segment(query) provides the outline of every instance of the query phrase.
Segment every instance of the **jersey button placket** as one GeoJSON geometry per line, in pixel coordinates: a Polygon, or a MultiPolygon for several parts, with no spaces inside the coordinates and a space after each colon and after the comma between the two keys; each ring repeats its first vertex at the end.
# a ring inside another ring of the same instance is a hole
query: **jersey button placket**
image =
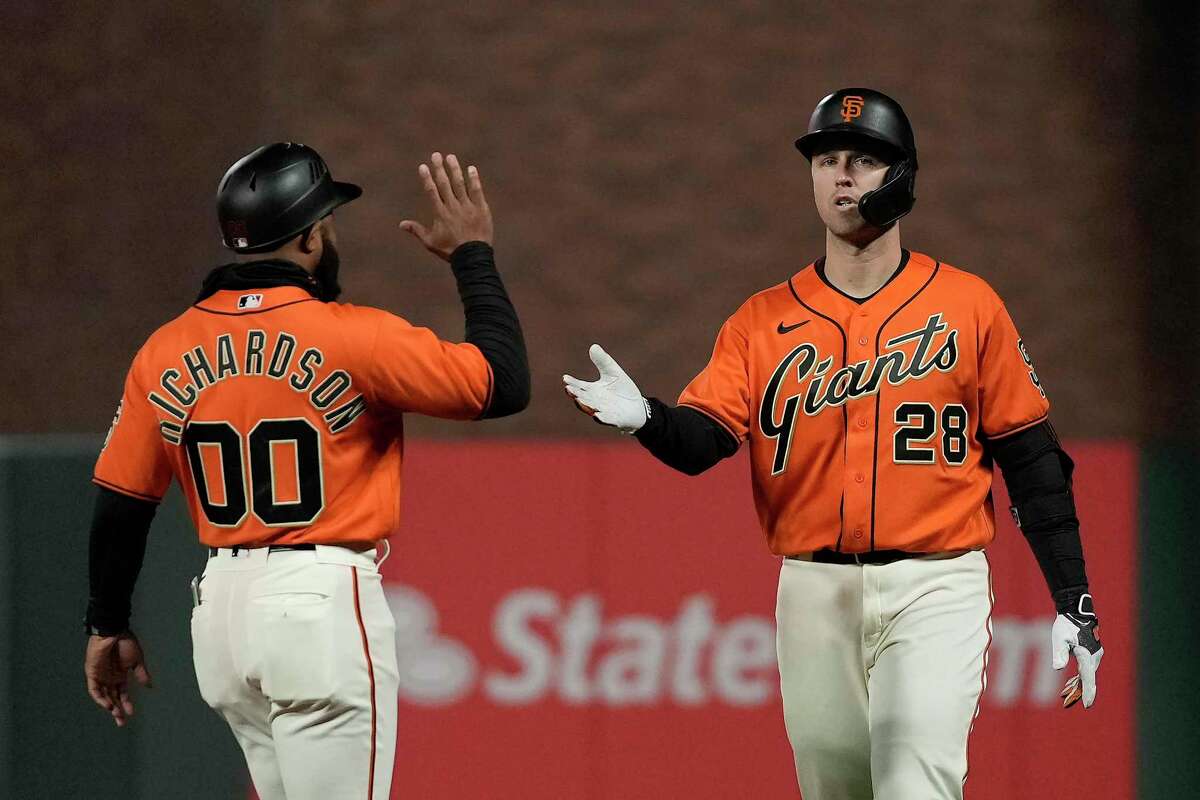
{"type": "MultiPolygon", "coordinates": [[[[871,476],[873,459],[875,406],[872,395],[848,401],[847,457],[844,486],[846,543],[851,551],[868,550],[871,500],[871,476]]],[[[866,311],[859,309],[848,319],[847,356],[848,363],[865,363],[868,374],[874,359],[873,341],[875,334],[866,311]]]]}
{"type": "Polygon", "coordinates": [[[870,410],[873,414],[873,404],[869,397],[850,402],[849,418],[850,426],[847,435],[846,462],[844,476],[844,516],[846,536],[845,543],[850,551],[862,551],[868,538],[871,498],[871,484],[869,478],[871,472],[873,436],[867,414],[870,410]]]}

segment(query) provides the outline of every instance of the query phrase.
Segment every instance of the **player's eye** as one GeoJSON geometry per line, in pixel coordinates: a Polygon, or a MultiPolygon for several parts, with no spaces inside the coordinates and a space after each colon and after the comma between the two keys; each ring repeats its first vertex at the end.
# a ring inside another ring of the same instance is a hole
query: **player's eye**
{"type": "Polygon", "coordinates": [[[819,162],[821,166],[832,166],[836,165],[837,161],[834,157],[830,156],[826,156],[821,158],[819,162]]]}
{"type": "Polygon", "coordinates": [[[868,155],[860,155],[856,157],[855,162],[859,165],[865,167],[873,167],[877,165],[877,160],[868,155]]]}

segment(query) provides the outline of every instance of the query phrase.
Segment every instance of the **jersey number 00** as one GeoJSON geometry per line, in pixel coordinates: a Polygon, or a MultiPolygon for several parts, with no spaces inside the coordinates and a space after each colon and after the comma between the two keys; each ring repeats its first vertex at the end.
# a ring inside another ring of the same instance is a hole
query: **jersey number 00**
{"type": "Polygon", "coordinates": [[[306,418],[264,420],[258,422],[245,438],[228,422],[192,422],[187,426],[184,439],[199,502],[208,520],[218,527],[236,527],[242,523],[250,510],[267,526],[280,527],[307,525],[314,521],[324,507],[320,433],[306,418]],[[278,500],[275,456],[276,444],[294,446],[298,499],[282,502],[278,500]],[[203,453],[204,448],[215,448],[221,476],[207,475],[203,453]],[[244,451],[249,452],[250,495],[246,491],[244,451]],[[224,503],[214,502],[212,488],[220,479],[224,503]]]}

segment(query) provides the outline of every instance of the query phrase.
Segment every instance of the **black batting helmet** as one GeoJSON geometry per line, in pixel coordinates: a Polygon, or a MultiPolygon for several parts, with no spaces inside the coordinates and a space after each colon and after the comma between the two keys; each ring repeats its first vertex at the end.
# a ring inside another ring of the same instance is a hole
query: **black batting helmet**
{"type": "Polygon", "coordinates": [[[807,133],[796,141],[796,146],[810,161],[815,153],[821,152],[840,142],[855,141],[883,151],[891,164],[880,187],[863,195],[859,200],[859,212],[867,222],[878,227],[890,225],[909,212],[915,203],[915,174],[918,166],[914,135],[910,122],[899,103],[880,92],[865,88],[845,88],[828,95],[819,102],[811,117],[807,133]]]}
{"type": "Polygon", "coordinates": [[[226,172],[218,186],[216,202],[219,223],[224,245],[239,253],[258,253],[273,250],[299,234],[341,205],[359,197],[363,190],[355,184],[334,181],[325,162],[314,149],[299,143],[281,142],[260,147],[236,161],[226,172]]]}

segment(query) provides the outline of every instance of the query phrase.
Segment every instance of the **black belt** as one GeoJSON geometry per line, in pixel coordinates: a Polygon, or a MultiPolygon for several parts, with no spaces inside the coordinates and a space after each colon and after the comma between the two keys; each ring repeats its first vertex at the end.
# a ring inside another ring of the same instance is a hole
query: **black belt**
{"type": "MultiPolygon", "coordinates": [[[[859,553],[846,553],[828,550],[816,550],[811,555],[811,561],[817,563],[842,564],[870,564],[875,565],[892,563],[900,560],[928,555],[924,553],[917,553],[899,550],[877,550],[859,553]]],[[[800,556],[786,556],[790,559],[808,561],[808,557],[800,556]]]]}
{"type": "MultiPolygon", "coordinates": [[[[285,551],[289,550],[308,551],[315,550],[316,544],[295,544],[291,545],[270,545],[267,552],[285,551]]],[[[239,551],[247,551],[253,549],[262,549],[242,546],[234,546],[230,548],[233,557],[237,557],[239,551]]],[[[208,550],[210,559],[218,554],[219,548],[210,547],[208,550]]]]}

